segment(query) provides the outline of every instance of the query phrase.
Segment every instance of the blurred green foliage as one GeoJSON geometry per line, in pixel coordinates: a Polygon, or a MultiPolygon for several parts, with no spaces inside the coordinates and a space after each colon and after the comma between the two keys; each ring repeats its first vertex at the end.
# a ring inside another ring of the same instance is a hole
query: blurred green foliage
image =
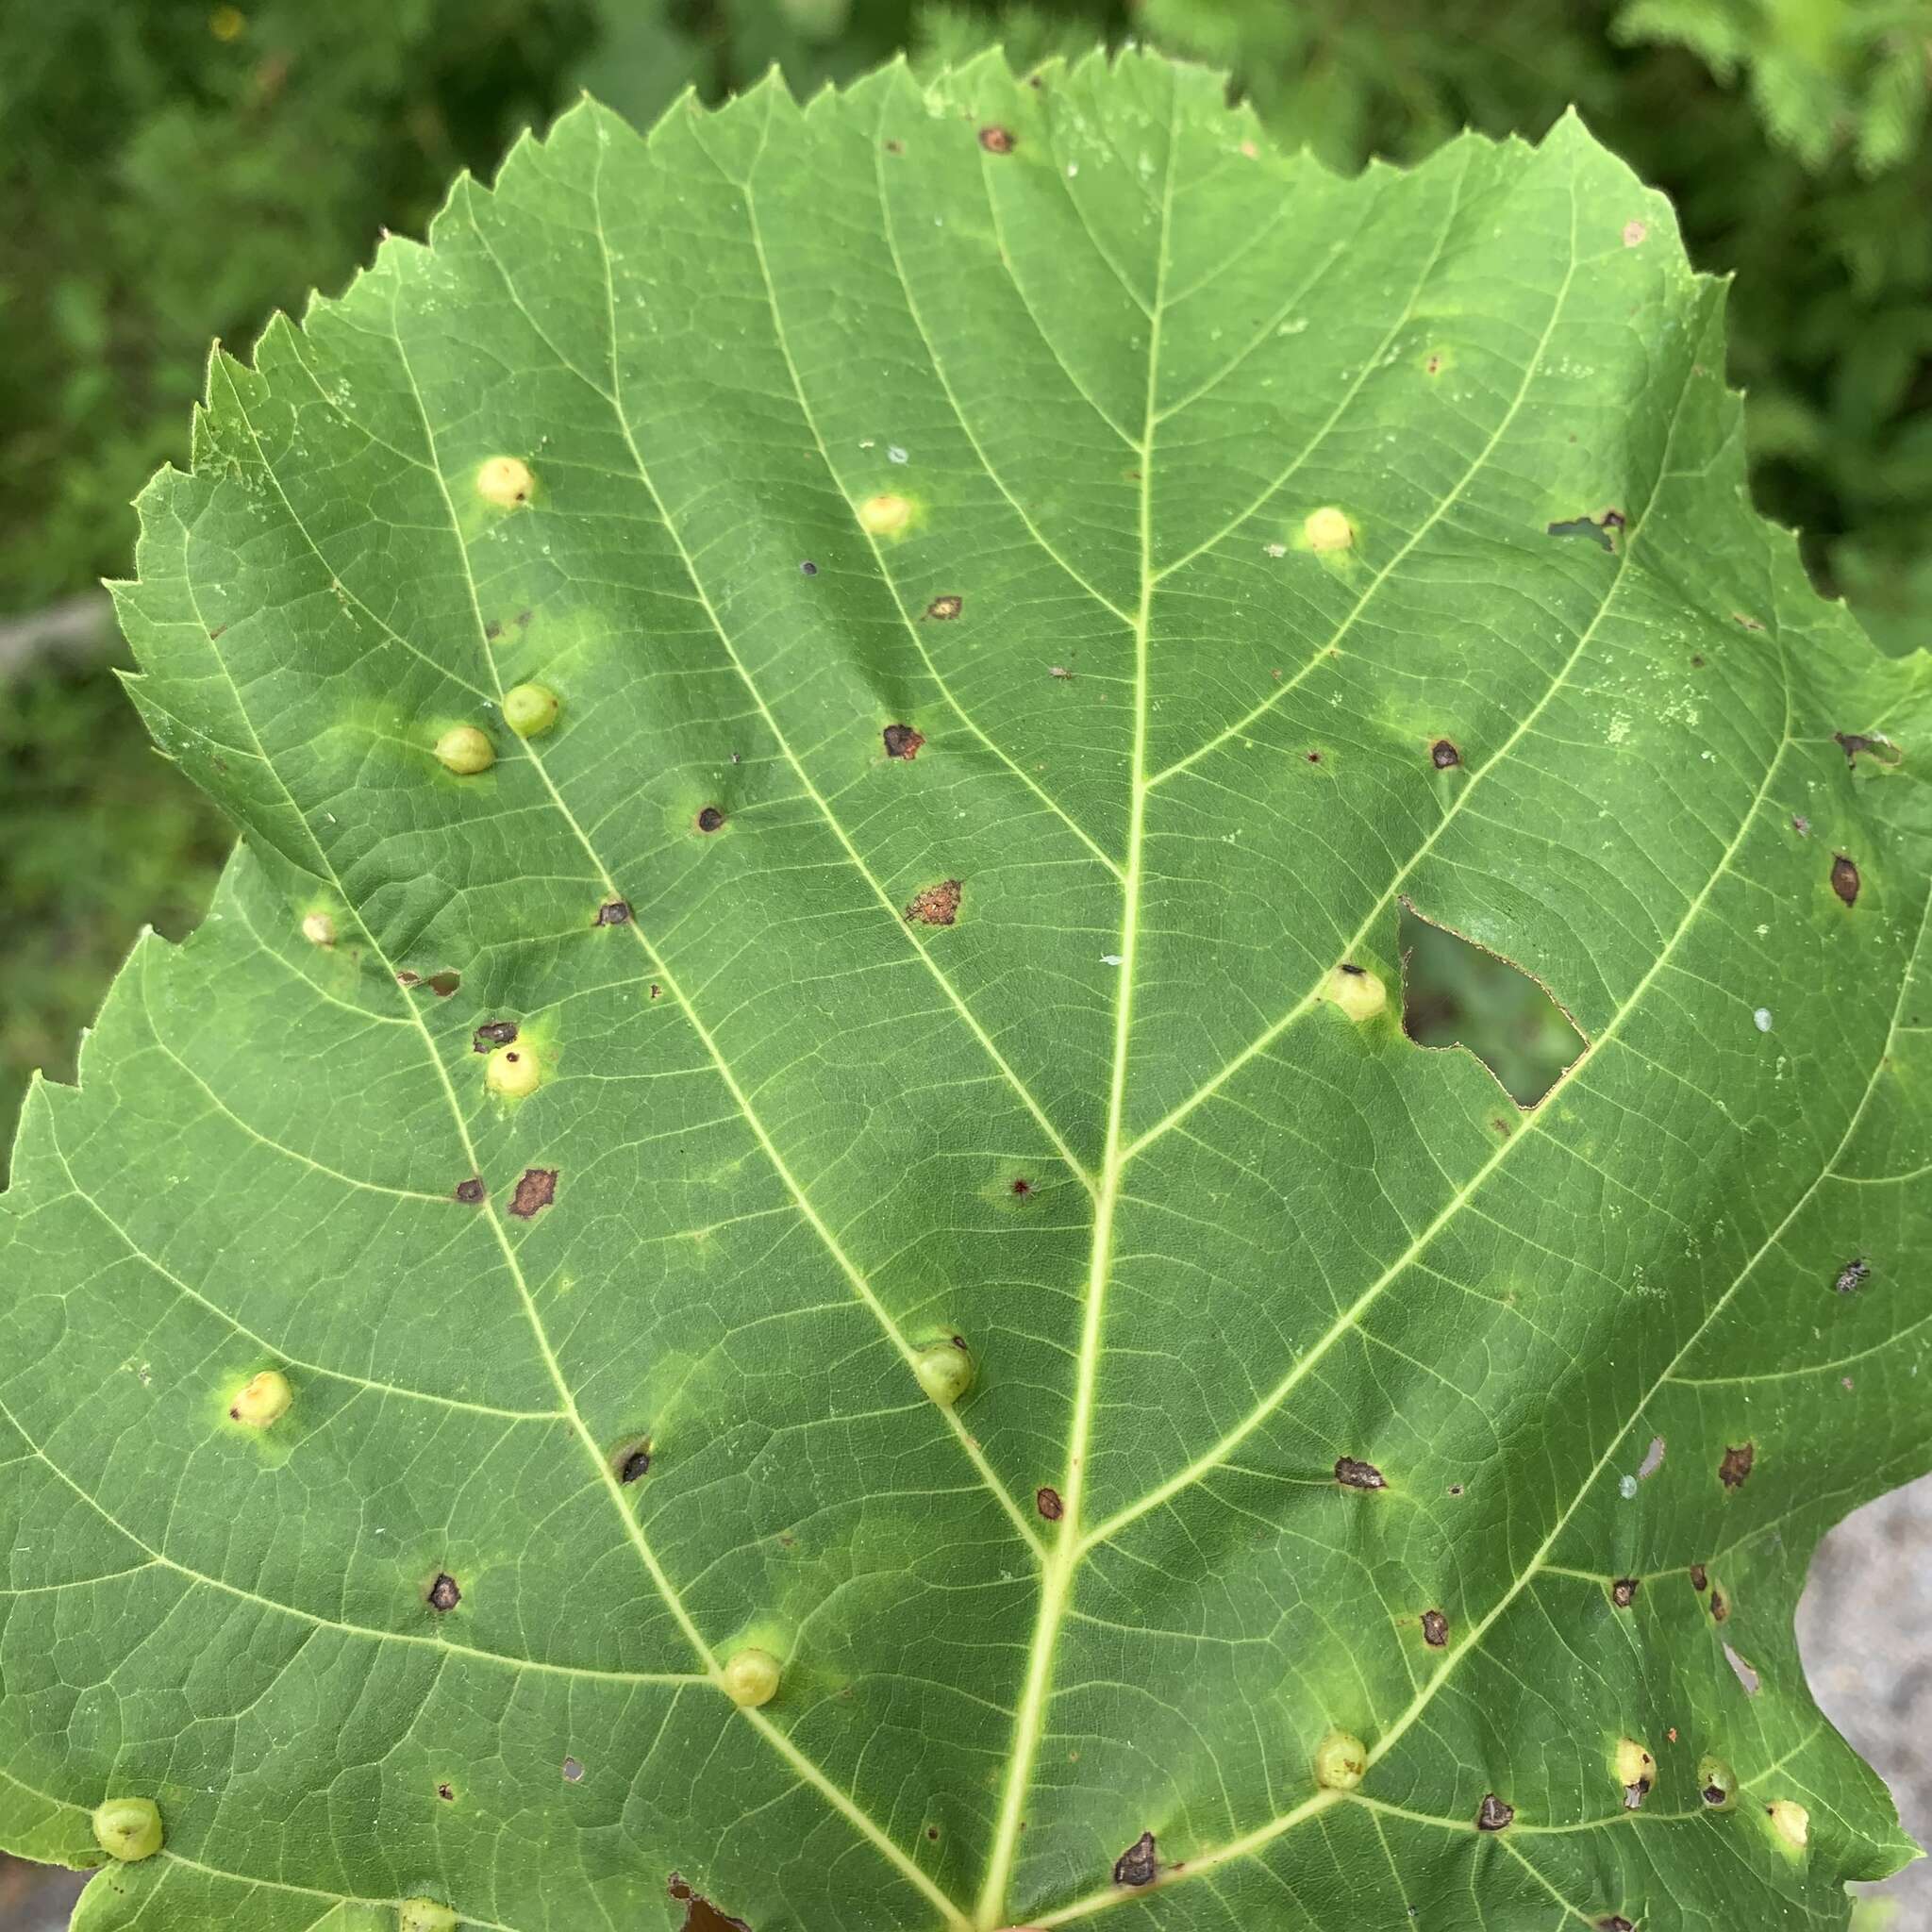
{"type": "MultiPolygon", "coordinates": [[[[1538,137],[1568,103],[1675,203],[1698,265],[1734,275],[1732,378],[1748,389],[1755,489],[1766,511],[1801,528],[1822,586],[1846,593],[1888,649],[1932,641],[1932,149],[1926,131],[1932,0],[68,0],[0,13],[0,612],[28,610],[130,566],[130,497],[159,461],[182,458],[210,338],[245,349],[269,311],[345,281],[386,226],[418,234],[459,166],[489,174],[511,139],[587,88],[645,124],[689,86],[714,100],[778,64],[799,92],[849,78],[900,51],[927,65],[1003,42],[1021,65],[1135,36],[1223,66],[1278,136],[1348,170],[1374,155],[1412,162],[1464,125],[1538,137]]],[[[72,1041],[142,920],[178,929],[202,904],[223,836],[208,808],[154,756],[105,667],[16,675],[5,697],[0,892],[10,913],[0,1015],[0,1125],[28,1066],[69,1072],[72,1041]]],[[[1424,934],[1410,981],[1441,986],[1443,1038],[1490,1028],[1512,1090],[1535,1080],[1543,996],[1511,973],[1487,989],[1424,934]]]]}

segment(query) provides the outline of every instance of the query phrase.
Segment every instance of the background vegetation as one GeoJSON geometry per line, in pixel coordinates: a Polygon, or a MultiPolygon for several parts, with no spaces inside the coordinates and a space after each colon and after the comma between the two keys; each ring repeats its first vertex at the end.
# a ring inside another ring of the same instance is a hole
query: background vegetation
{"type": "MultiPolygon", "coordinates": [[[[1037,7],[909,0],[66,0],[0,14],[0,896],[8,924],[0,973],[0,1146],[30,1068],[71,1075],[73,1041],[142,922],[178,933],[196,918],[228,838],[209,808],[149,749],[82,605],[48,649],[5,620],[69,600],[131,564],[131,496],[162,459],[181,460],[209,340],[246,349],[269,311],[342,284],[387,227],[419,234],[458,166],[488,174],[521,127],[541,124],[584,87],[645,124],[688,85],[714,100],[777,63],[799,92],[846,78],[903,49],[918,63],[955,58],[1001,40],[1021,63],[1134,36],[1225,66],[1278,135],[1350,170],[1374,154],[1410,162],[1464,125],[1536,137],[1572,101],[1607,142],[1674,198],[1698,265],[1735,275],[1733,379],[1748,389],[1755,486],[1766,511],[1803,529],[1821,587],[1848,595],[1888,649],[1932,641],[1932,150],[1925,134],[1932,0],[1071,0],[1037,7]]],[[[1474,1035],[1518,1092],[1539,1092],[1574,1041],[1534,988],[1424,932],[1414,968],[1427,993],[1416,1024],[1432,1040],[1474,1035]]]]}

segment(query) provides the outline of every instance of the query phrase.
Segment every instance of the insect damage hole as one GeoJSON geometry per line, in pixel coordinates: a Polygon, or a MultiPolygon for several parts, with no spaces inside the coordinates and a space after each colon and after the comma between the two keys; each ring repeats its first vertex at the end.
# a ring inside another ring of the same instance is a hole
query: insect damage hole
{"type": "Polygon", "coordinates": [[[1719,1478],[1724,1489],[1734,1491],[1742,1485],[1751,1474],[1755,1460],[1755,1443],[1748,1441],[1739,1446],[1726,1446],[1719,1467],[1719,1478]]]}
{"type": "Polygon", "coordinates": [[[1840,854],[1834,857],[1829,875],[1831,889],[1838,898],[1849,908],[1857,904],[1861,883],[1858,866],[1847,856],[1840,854]]]}
{"type": "Polygon", "coordinates": [[[440,1613],[446,1613],[456,1608],[462,1599],[461,1590],[455,1578],[447,1573],[438,1573],[427,1592],[425,1600],[430,1607],[440,1613]]]}
{"type": "Polygon", "coordinates": [[[935,621],[950,621],[960,617],[963,608],[963,598],[958,594],[949,593],[938,596],[931,600],[924,615],[928,619],[935,621]]]}
{"type": "Polygon", "coordinates": [[[1017,139],[1013,132],[1003,125],[990,125],[979,129],[977,138],[982,148],[991,154],[1004,156],[1012,153],[1017,144],[1017,139]]]}
{"type": "Polygon", "coordinates": [[[1441,1649],[1448,1644],[1448,1621],[1442,1610],[1432,1608],[1424,1612],[1421,1619],[1422,1632],[1425,1642],[1429,1647],[1441,1649]]]}
{"type": "Polygon", "coordinates": [[[1514,1807],[1492,1792],[1485,1794],[1478,1810],[1476,1824],[1479,1831],[1499,1832],[1508,1827],[1516,1815],[1514,1807]]]}
{"type": "Polygon", "coordinates": [[[882,732],[882,740],[886,757],[911,762],[926,742],[924,736],[911,726],[902,723],[894,723],[885,726],[882,732]]]}
{"type": "Polygon", "coordinates": [[[632,909],[628,903],[620,899],[614,899],[601,904],[595,915],[594,924],[599,926],[611,926],[628,924],[632,917],[632,909]]]}
{"type": "Polygon", "coordinates": [[[679,1932],[752,1932],[752,1928],[743,1921],[724,1913],[693,1889],[675,1872],[668,1876],[667,1889],[671,1898],[686,1906],[686,1916],[679,1932]]]}
{"type": "Polygon", "coordinates": [[[1758,1695],[1761,1684],[1759,1674],[1726,1641],[1722,1647],[1725,1658],[1748,1697],[1758,1695]]]}
{"type": "Polygon", "coordinates": [[[1532,1108],[1541,1101],[1587,1044],[1557,1003],[1534,977],[1510,961],[1421,915],[1404,902],[1397,937],[1403,955],[1403,1026],[1416,1043],[1435,1050],[1462,1048],[1483,1063],[1521,1108],[1532,1108]]]}
{"type": "Polygon", "coordinates": [[[1353,1457],[1343,1456],[1335,1461],[1333,1473],[1336,1482],[1343,1487],[1368,1491],[1378,1491],[1388,1487],[1381,1472],[1372,1464],[1353,1457]]]}
{"type": "Polygon", "coordinates": [[[494,1047],[514,1042],[518,1034],[517,1023],[508,1019],[485,1023],[477,1027],[473,1034],[473,1052],[488,1055],[494,1047]]]}
{"type": "Polygon", "coordinates": [[[705,834],[715,833],[723,827],[726,821],[726,816],[722,808],[714,805],[708,805],[697,813],[694,823],[697,830],[705,834]]]}
{"type": "Polygon", "coordinates": [[[1042,1486],[1036,1491],[1036,1505],[1040,1515],[1046,1521],[1055,1522],[1061,1520],[1064,1514],[1064,1504],[1059,1492],[1050,1486],[1042,1486]]]}
{"type": "Polygon", "coordinates": [[[1612,1603],[1617,1608],[1627,1609],[1632,1607],[1641,1588],[1641,1579],[1627,1576],[1616,1579],[1612,1582],[1609,1592],[1612,1603]]]}

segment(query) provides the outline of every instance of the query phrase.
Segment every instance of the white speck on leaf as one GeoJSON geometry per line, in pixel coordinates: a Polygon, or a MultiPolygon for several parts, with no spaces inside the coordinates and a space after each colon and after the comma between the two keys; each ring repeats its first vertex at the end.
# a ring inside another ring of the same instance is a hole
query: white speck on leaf
{"type": "Polygon", "coordinates": [[[1638,1491],[1638,1482],[1636,1477],[1626,1474],[1620,1478],[1619,1485],[1620,1493],[1625,1501],[1634,1498],[1638,1491]]]}
{"type": "Polygon", "coordinates": [[[888,445],[887,455],[890,461],[895,464],[906,464],[908,460],[908,452],[899,445],[888,445]]]}
{"type": "Polygon", "coordinates": [[[1773,1014],[1767,1007],[1755,1009],[1753,1016],[1754,1024],[1761,1033],[1769,1033],[1773,1024],[1773,1014]]]}
{"type": "Polygon", "coordinates": [[[1102,963],[1113,967],[1118,967],[1124,963],[1124,958],[1122,955],[1115,954],[1102,955],[1102,963]]]}

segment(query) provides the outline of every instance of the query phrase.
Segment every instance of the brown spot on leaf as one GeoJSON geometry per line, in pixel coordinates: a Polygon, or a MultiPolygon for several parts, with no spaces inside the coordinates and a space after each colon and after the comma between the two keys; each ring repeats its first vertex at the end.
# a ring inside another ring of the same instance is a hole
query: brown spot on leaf
{"type": "Polygon", "coordinates": [[[1134,1844],[1122,1854],[1115,1862],[1112,1874],[1114,1884],[1124,1887],[1142,1887],[1152,1882],[1158,1871],[1156,1838],[1151,1832],[1143,1832],[1134,1844]]]}
{"type": "Polygon", "coordinates": [[[1379,1470],[1370,1463],[1351,1457],[1344,1456],[1338,1458],[1334,1466],[1334,1477],[1341,1486],[1362,1490],[1380,1490],[1386,1487],[1385,1479],[1379,1470]]]}
{"type": "Polygon", "coordinates": [[[454,1789],[449,1783],[445,1782],[439,1785],[437,1789],[437,1794],[440,1799],[445,1802],[454,1802],[456,1794],[454,1789]]]}
{"type": "Polygon", "coordinates": [[[487,640],[493,641],[501,637],[503,628],[501,622],[495,619],[491,619],[487,622],[484,628],[484,633],[487,640]]]}
{"type": "Polygon", "coordinates": [[[447,997],[453,994],[459,989],[461,982],[460,974],[453,970],[443,970],[430,975],[426,982],[432,991],[441,997],[447,997]]]}
{"type": "Polygon", "coordinates": [[[998,155],[1011,154],[1017,143],[1016,138],[1010,130],[1001,125],[993,125],[981,127],[978,133],[979,143],[987,152],[998,155]]]}
{"type": "Polygon", "coordinates": [[[963,599],[960,595],[948,593],[935,597],[929,604],[924,613],[926,618],[936,621],[948,621],[958,618],[963,608],[963,599]]]}
{"type": "Polygon", "coordinates": [[[1641,1578],[1624,1577],[1613,1581],[1610,1591],[1611,1600],[1617,1608],[1630,1608],[1641,1587],[1641,1578]]]}
{"type": "Polygon", "coordinates": [[[639,1481],[650,1471],[652,1460],[649,1446],[647,1442],[631,1448],[625,1453],[620,1462],[618,1472],[620,1481],[626,1485],[639,1481]]]}
{"type": "Polygon", "coordinates": [[[447,1612],[454,1609],[461,1601],[461,1591],[456,1580],[446,1573],[439,1573],[428,1591],[426,1600],[430,1607],[440,1612],[447,1612]]]}
{"type": "Polygon", "coordinates": [[[1506,1828],[1514,1821],[1515,1807],[1491,1792],[1485,1794],[1478,1811],[1476,1823],[1478,1830],[1495,1832],[1506,1828]]]}
{"type": "Polygon", "coordinates": [[[704,808],[698,812],[695,822],[697,829],[702,833],[710,834],[722,828],[725,822],[725,813],[714,804],[704,808]]]}
{"type": "Polygon", "coordinates": [[[1054,1522],[1060,1521],[1064,1513],[1064,1506],[1058,1491],[1050,1486],[1042,1486],[1036,1492],[1036,1503],[1039,1513],[1045,1521],[1054,1522]]]}
{"type": "Polygon", "coordinates": [[[1433,376],[1439,374],[1442,365],[1442,359],[1440,353],[1432,352],[1427,358],[1424,365],[1426,374],[1433,376]]]}
{"type": "Polygon", "coordinates": [[[1835,1292],[1846,1295],[1856,1292],[1861,1288],[1870,1272],[1869,1262],[1862,1258],[1854,1258],[1840,1271],[1833,1284],[1835,1292]]]}
{"type": "Polygon", "coordinates": [[[1448,1640],[1448,1619],[1440,1609],[1433,1608],[1424,1612],[1421,1621],[1423,1634],[1425,1641],[1431,1647],[1441,1648],[1446,1646],[1448,1640]]]}
{"type": "Polygon", "coordinates": [[[518,1038],[518,1025],[514,1021],[503,1020],[486,1023],[475,1029],[473,1035],[473,1052],[488,1055],[495,1046],[510,1043],[518,1038]]]}
{"type": "Polygon", "coordinates": [[[1436,769],[1444,770],[1457,766],[1462,762],[1460,751],[1454,742],[1445,737],[1435,741],[1431,748],[1431,760],[1436,769]]]}
{"type": "Polygon", "coordinates": [[[512,1216],[529,1220],[554,1201],[558,1175],[557,1170],[525,1169],[516,1187],[509,1210],[512,1216]]]}
{"type": "Polygon", "coordinates": [[[1848,908],[1855,906],[1860,888],[1860,875],[1857,864],[1847,856],[1840,854],[1834,857],[1830,874],[1830,883],[1833,891],[1848,908]]]}
{"type": "Polygon", "coordinates": [[[1760,632],[1765,628],[1761,622],[1744,613],[1733,611],[1732,616],[1737,623],[1747,631],[1760,632]]]}
{"type": "Polygon", "coordinates": [[[901,723],[894,723],[883,727],[882,738],[885,751],[888,758],[911,761],[925,743],[924,737],[911,726],[901,723]]]}
{"type": "Polygon", "coordinates": [[[422,975],[408,968],[396,972],[395,978],[398,986],[407,989],[412,988],[422,983],[422,975]]]}
{"type": "Polygon", "coordinates": [[[904,150],[904,143],[900,140],[893,138],[885,141],[883,144],[886,153],[896,156],[903,154],[904,150]]]}
{"type": "Polygon", "coordinates": [[[1030,1194],[1032,1191],[1032,1183],[1027,1179],[1021,1177],[1014,1180],[1011,1184],[1010,1191],[1016,1196],[1024,1197],[1030,1194]]]}
{"type": "Polygon", "coordinates": [[[1611,1913],[1596,1922],[1600,1932],[1634,1932],[1633,1923],[1621,1915],[1611,1913]]]}
{"type": "Polygon", "coordinates": [[[1726,1489],[1734,1490],[1741,1486],[1751,1473],[1755,1457],[1755,1445],[1749,1441],[1740,1446],[1726,1446],[1719,1470],[1720,1480],[1726,1489]]]}
{"type": "Polygon", "coordinates": [[[476,1205],[485,1199],[486,1188],[480,1177],[472,1176],[458,1183],[454,1191],[456,1200],[465,1205],[476,1205]]]}
{"type": "Polygon", "coordinates": [[[1702,1593],[1708,1586],[1707,1570],[1702,1562],[1690,1564],[1689,1572],[1689,1575],[1694,1590],[1702,1593]]]}
{"type": "Polygon", "coordinates": [[[962,896],[962,887],[960,881],[948,879],[926,889],[917,894],[905,908],[904,917],[908,922],[928,925],[950,926],[956,922],[962,896]]]}
{"type": "Polygon", "coordinates": [[[627,902],[613,899],[599,906],[594,924],[600,926],[619,925],[628,923],[632,916],[631,908],[627,902]]]}
{"type": "Polygon", "coordinates": [[[1708,1604],[1709,1611],[1713,1621],[1720,1623],[1726,1621],[1730,1614],[1729,1601],[1719,1587],[1713,1586],[1710,1592],[1708,1604]]]}

